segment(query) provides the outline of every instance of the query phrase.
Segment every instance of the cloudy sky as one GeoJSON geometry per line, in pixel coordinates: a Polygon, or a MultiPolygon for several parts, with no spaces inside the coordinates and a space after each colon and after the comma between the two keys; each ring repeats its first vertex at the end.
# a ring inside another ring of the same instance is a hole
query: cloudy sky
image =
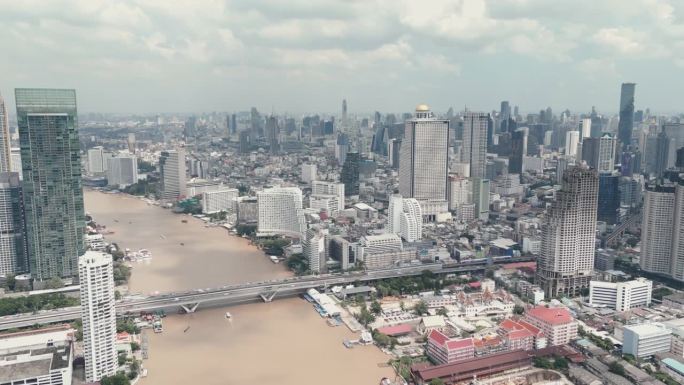
{"type": "Polygon", "coordinates": [[[480,110],[496,109],[504,98],[528,112],[548,106],[582,112],[594,105],[606,114],[617,111],[620,82],[637,82],[636,106],[662,112],[681,111],[684,86],[684,0],[286,0],[0,0],[0,90],[12,107],[14,87],[60,87],[77,88],[80,112],[186,112],[243,110],[255,105],[263,111],[336,112],[346,96],[351,112],[408,111],[422,101],[443,112],[450,106],[480,110]]]}

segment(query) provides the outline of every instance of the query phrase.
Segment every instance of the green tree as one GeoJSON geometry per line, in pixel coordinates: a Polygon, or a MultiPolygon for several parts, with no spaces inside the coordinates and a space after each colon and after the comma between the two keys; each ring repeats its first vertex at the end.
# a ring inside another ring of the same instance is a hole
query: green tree
{"type": "Polygon", "coordinates": [[[523,314],[525,310],[523,306],[517,305],[515,305],[513,310],[514,314],[518,314],[519,315],[523,314]]]}
{"type": "Polygon", "coordinates": [[[625,375],[625,371],[624,366],[617,361],[614,361],[609,364],[609,371],[624,377],[625,375]]]}
{"type": "Polygon", "coordinates": [[[443,380],[440,378],[433,378],[429,383],[429,385],[443,385],[445,384],[443,380]]]}
{"type": "Polygon", "coordinates": [[[428,313],[428,308],[427,304],[424,300],[420,300],[419,302],[415,304],[413,310],[416,315],[421,316],[424,314],[428,313]]]}
{"type": "Polygon", "coordinates": [[[382,312],[382,308],[380,304],[377,300],[373,300],[371,304],[370,310],[374,315],[378,315],[382,312]]]}
{"type": "Polygon", "coordinates": [[[64,283],[61,279],[57,277],[52,278],[46,282],[45,288],[53,290],[62,288],[64,287],[64,283]]]}
{"type": "Polygon", "coordinates": [[[365,305],[363,306],[362,306],[360,311],[357,315],[357,319],[362,325],[367,326],[375,320],[375,316],[371,313],[370,313],[365,305]]]}
{"type": "Polygon", "coordinates": [[[126,354],[124,353],[119,353],[118,356],[118,364],[119,366],[123,366],[126,362],[126,354]]]}
{"type": "Polygon", "coordinates": [[[389,347],[392,343],[392,339],[388,335],[381,333],[378,332],[373,335],[373,338],[378,345],[378,346],[385,347],[389,347]]]}
{"type": "Polygon", "coordinates": [[[441,308],[437,310],[436,314],[441,316],[445,316],[445,318],[448,314],[448,310],[444,307],[441,307],[441,308]]]}
{"type": "Polygon", "coordinates": [[[6,288],[11,291],[14,291],[16,286],[16,279],[14,274],[8,274],[6,278],[5,284],[5,288],[6,288]]]}
{"type": "Polygon", "coordinates": [[[549,369],[552,367],[551,361],[544,357],[535,357],[533,361],[533,365],[538,368],[549,369]]]}
{"type": "Polygon", "coordinates": [[[115,300],[121,300],[122,296],[119,290],[116,290],[114,294],[115,294],[115,300]]]}
{"type": "Polygon", "coordinates": [[[131,347],[132,351],[139,351],[141,349],[140,344],[139,344],[136,342],[131,342],[131,347]]]}
{"type": "Polygon", "coordinates": [[[130,385],[130,380],[125,374],[119,373],[118,374],[111,376],[107,376],[103,377],[100,381],[100,385],[130,385]]]}
{"type": "Polygon", "coordinates": [[[555,357],[554,360],[553,367],[558,370],[567,369],[568,367],[568,360],[563,357],[555,357]]]}

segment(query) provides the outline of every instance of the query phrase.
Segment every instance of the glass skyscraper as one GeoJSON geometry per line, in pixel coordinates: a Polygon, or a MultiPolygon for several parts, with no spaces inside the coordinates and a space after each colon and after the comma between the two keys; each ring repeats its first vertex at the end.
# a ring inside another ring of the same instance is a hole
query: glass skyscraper
{"type": "Polygon", "coordinates": [[[15,93],[22,162],[28,250],[30,273],[37,282],[56,277],[73,277],[78,275],[78,257],[84,253],[84,233],[85,221],[81,174],[81,167],[77,129],[77,114],[75,89],[16,89],[15,93]]]}
{"type": "Polygon", "coordinates": [[[634,115],[635,83],[623,83],[621,87],[620,109],[619,114],[618,133],[618,137],[622,147],[623,151],[630,145],[633,127],[634,115]]]}

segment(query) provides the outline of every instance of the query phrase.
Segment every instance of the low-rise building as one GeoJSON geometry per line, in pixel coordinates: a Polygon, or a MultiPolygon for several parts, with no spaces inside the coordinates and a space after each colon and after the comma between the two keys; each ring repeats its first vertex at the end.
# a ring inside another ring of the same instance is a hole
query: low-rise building
{"type": "Polygon", "coordinates": [[[72,370],[74,331],[68,324],[44,329],[23,331],[0,336],[0,384],[17,385],[31,384],[42,385],[66,385],[72,383],[72,370]]]}
{"type": "Polygon", "coordinates": [[[225,188],[214,191],[206,191],[202,193],[202,209],[203,213],[208,214],[215,213],[223,211],[234,210],[237,203],[236,200],[239,194],[237,189],[225,188]]]}
{"type": "Polygon", "coordinates": [[[439,364],[446,364],[460,361],[475,357],[475,351],[472,338],[464,338],[454,339],[450,338],[438,330],[432,330],[428,335],[427,354],[433,361],[439,364]]]}
{"type": "Polygon", "coordinates": [[[657,353],[664,352],[669,352],[671,348],[671,331],[662,324],[654,323],[647,323],[649,324],[629,325],[625,326],[623,332],[623,346],[622,350],[623,354],[630,354],[638,358],[649,357],[657,353]]]}
{"type": "Polygon", "coordinates": [[[606,307],[620,312],[629,310],[636,307],[645,307],[651,305],[652,281],[642,278],[624,282],[612,282],[590,281],[590,297],[589,301],[591,305],[606,307]]]}
{"type": "Polygon", "coordinates": [[[666,358],[661,361],[661,367],[660,365],[661,370],[667,374],[680,384],[684,384],[684,363],[678,361],[671,358],[666,358]]]}
{"type": "Polygon", "coordinates": [[[565,345],[577,337],[578,325],[576,321],[566,308],[547,308],[543,306],[537,306],[527,311],[524,316],[524,320],[542,331],[546,337],[548,346],[552,346],[565,345]]]}

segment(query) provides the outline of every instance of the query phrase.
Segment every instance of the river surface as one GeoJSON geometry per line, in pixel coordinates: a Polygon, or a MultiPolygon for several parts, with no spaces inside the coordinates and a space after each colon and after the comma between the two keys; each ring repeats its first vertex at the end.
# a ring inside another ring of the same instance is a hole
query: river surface
{"type": "MultiPolygon", "coordinates": [[[[275,384],[282,385],[325,384],[330,385],[375,385],[384,376],[393,377],[393,370],[382,365],[390,358],[372,345],[345,349],[342,340],[359,338],[345,327],[329,327],[308,303],[298,298],[290,298],[267,303],[256,303],[225,308],[203,309],[191,315],[170,315],[164,319],[164,334],[149,333],[150,358],[143,363],[149,372],[148,377],[139,381],[141,385],[191,384],[218,385],[275,384]],[[230,322],[224,317],[227,310],[233,315],[230,322]]],[[[227,284],[282,278],[290,275],[283,265],[273,263],[259,250],[244,239],[230,235],[223,228],[205,228],[202,221],[179,215],[128,196],[85,191],[85,207],[95,220],[115,232],[105,236],[108,242],[116,242],[123,248],[134,250],[145,248],[153,254],[150,263],[134,263],[129,288],[131,292],[146,293],[217,287],[227,284]]]]}

